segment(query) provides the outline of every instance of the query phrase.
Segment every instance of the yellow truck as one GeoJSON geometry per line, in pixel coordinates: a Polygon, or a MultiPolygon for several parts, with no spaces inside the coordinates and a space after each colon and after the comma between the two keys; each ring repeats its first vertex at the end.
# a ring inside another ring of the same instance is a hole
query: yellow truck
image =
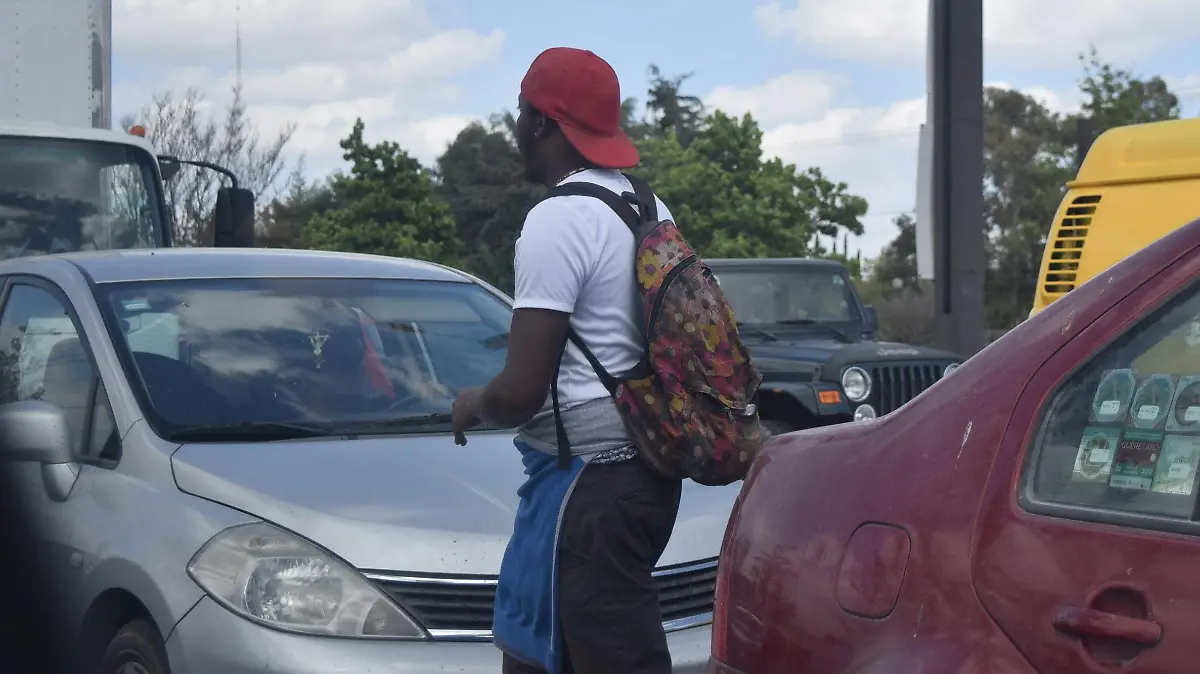
{"type": "Polygon", "coordinates": [[[1075,180],[1069,182],[1048,236],[1030,316],[1106,269],[1173,230],[1200,217],[1200,119],[1186,119],[1119,127],[1100,134],[1089,150],[1075,180]]]}

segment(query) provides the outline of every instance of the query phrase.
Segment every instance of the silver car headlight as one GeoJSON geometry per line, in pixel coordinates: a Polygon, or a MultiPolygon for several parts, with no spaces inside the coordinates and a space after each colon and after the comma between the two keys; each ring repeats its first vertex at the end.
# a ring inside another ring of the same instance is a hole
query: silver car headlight
{"type": "Polygon", "coordinates": [[[866,399],[869,395],[871,391],[872,382],[868,373],[860,367],[851,367],[846,369],[842,376],[841,382],[843,390],[848,399],[854,402],[860,402],[866,399]]]}
{"type": "Polygon", "coordinates": [[[219,533],[204,545],[188,564],[188,573],[199,586],[215,600],[239,615],[272,628],[306,634],[347,637],[425,639],[426,633],[390,599],[363,577],[357,570],[298,536],[265,522],[233,526],[219,533]]]}

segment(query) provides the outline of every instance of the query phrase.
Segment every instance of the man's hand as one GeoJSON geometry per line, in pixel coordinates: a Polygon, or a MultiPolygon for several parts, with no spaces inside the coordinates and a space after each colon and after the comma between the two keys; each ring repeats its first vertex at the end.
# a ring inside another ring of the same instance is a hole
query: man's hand
{"type": "Polygon", "coordinates": [[[466,445],[465,431],[481,422],[481,411],[483,387],[472,387],[461,390],[455,400],[452,407],[452,423],[456,445],[466,445]]]}

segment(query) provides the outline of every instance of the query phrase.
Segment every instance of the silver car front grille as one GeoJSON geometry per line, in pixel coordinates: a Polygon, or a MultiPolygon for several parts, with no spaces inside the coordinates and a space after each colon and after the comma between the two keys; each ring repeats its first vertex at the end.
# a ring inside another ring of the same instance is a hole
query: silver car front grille
{"type": "MultiPolygon", "coordinates": [[[[454,641],[490,641],[494,601],[497,579],[493,576],[457,576],[365,571],[365,575],[399,604],[437,640],[454,641]]],[[[659,586],[659,600],[666,631],[674,631],[711,622],[715,587],[717,562],[716,558],[660,568],[653,574],[659,586]]]]}

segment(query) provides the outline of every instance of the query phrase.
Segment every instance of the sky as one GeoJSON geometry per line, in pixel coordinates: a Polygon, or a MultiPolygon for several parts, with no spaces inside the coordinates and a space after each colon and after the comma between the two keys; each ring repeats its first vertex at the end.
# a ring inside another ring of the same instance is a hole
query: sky
{"type": "MultiPolygon", "coordinates": [[[[917,131],[925,116],[927,0],[338,0],[114,0],[113,119],[141,110],[155,93],[199,88],[214,107],[224,104],[236,79],[236,34],[241,27],[243,92],[252,119],[266,137],[295,122],[289,157],[315,179],[343,166],[338,143],[361,116],[367,141],[394,140],[429,166],[466,123],[514,108],[520,80],[532,59],[546,47],[569,46],[591,49],[611,63],[621,79],[623,95],[645,99],[650,63],[669,75],[691,73],[684,91],[700,97],[711,107],[737,114],[752,112],[764,131],[764,152],[803,167],[816,166],[870,203],[863,236],[850,240],[850,250],[872,258],[895,236],[894,217],[915,209],[917,131]]],[[[1027,91],[1057,111],[1079,107],[1080,53],[1094,45],[1103,59],[1140,75],[1164,76],[1181,98],[1186,116],[1200,115],[1200,1],[1179,0],[985,0],[985,83],[1027,91]]]]}

